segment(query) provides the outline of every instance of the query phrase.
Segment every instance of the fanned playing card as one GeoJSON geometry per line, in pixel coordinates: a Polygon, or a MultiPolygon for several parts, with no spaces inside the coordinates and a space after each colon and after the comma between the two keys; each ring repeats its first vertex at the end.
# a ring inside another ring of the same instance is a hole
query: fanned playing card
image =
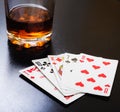
{"type": "Polygon", "coordinates": [[[19,71],[21,74],[22,74],[37,85],[50,94],[63,103],[66,104],[72,103],[74,101],[83,96],[83,94],[80,94],[68,96],[63,96],[58,90],[55,86],[54,87],[52,83],[51,85],[51,83],[40,71],[37,67],[33,65],[34,66],[31,66],[19,71]]]}
{"type": "Polygon", "coordinates": [[[65,54],[55,55],[48,55],[48,57],[47,58],[31,60],[35,64],[20,71],[23,75],[53,96],[65,104],[68,104],[83,96],[86,93],[103,96],[110,96],[117,68],[118,64],[118,60],[99,57],[86,54],[82,53],[78,54],[64,53],[65,54]]]}
{"type": "Polygon", "coordinates": [[[69,59],[66,55],[63,66],[63,73],[61,83],[61,87],[63,88],[67,88],[74,89],[80,92],[93,94],[98,95],[106,96],[110,96],[111,91],[113,83],[115,77],[115,73],[117,68],[118,62],[118,60],[108,59],[103,58],[89,55],[85,54],[81,53],[83,54],[81,54],[75,58],[73,58],[73,55],[69,55],[69,59]]]}
{"type": "Polygon", "coordinates": [[[62,66],[64,58],[64,54],[59,54],[61,55],[48,55],[48,58],[55,73],[56,78],[59,83],[60,81],[62,76],[62,66]],[[58,65],[59,64],[61,67],[61,69],[58,71],[57,72],[56,65],[58,65]]]}
{"type": "MultiPolygon", "coordinates": [[[[31,61],[35,64],[33,65],[36,65],[37,66],[39,70],[44,74],[42,75],[45,75],[48,80],[61,92],[64,96],[72,95],[76,92],[73,91],[69,91],[71,90],[68,91],[68,90],[61,89],[60,85],[57,80],[55,74],[55,73],[52,67],[50,62],[49,62],[48,58],[45,58],[41,59],[36,59],[31,61]]],[[[60,58],[59,59],[60,61],[60,58]]]]}
{"type": "Polygon", "coordinates": [[[62,74],[64,59],[64,56],[69,53],[63,53],[65,54],[55,55],[48,55],[48,58],[54,71],[55,76],[58,83],[61,89],[63,90],[65,96],[66,95],[71,95],[81,93],[73,89],[68,88],[70,89],[66,88],[61,88],[61,84],[62,74]]]}

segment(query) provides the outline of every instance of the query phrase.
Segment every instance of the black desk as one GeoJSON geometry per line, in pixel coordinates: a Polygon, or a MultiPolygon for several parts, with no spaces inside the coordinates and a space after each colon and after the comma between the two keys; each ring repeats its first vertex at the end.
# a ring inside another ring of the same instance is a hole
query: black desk
{"type": "Polygon", "coordinates": [[[31,60],[32,59],[45,57],[49,54],[57,54],[66,52],[75,53],[81,53],[81,52],[103,57],[116,59],[120,59],[120,0],[57,0],[56,5],[54,20],[54,25],[53,29],[54,29],[52,40],[49,47],[45,50],[37,49],[21,50],[21,48],[17,48],[13,46],[8,42],[5,29],[6,29],[5,22],[5,18],[3,0],[0,0],[0,59],[0,112],[89,112],[87,111],[94,112],[120,112],[120,66],[118,66],[112,91],[111,96],[108,98],[92,95],[86,95],[67,106],[62,105],[61,103],[50,95],[40,89],[33,84],[27,81],[20,76],[19,70],[28,66],[32,65],[31,60]]]}

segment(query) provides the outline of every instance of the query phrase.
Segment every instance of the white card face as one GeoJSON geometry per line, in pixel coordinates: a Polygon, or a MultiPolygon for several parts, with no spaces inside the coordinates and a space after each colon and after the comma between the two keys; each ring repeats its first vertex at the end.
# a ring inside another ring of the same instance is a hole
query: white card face
{"type": "Polygon", "coordinates": [[[51,85],[51,82],[40,72],[36,66],[31,66],[29,67],[24,69],[19,71],[19,72],[29,79],[30,80],[36,84],[41,88],[53,96],[60,101],[65,104],[68,104],[83,96],[85,94],[80,94],[68,96],[64,96],[57,90],[55,86],[54,87],[52,83],[51,85]]]}
{"type": "Polygon", "coordinates": [[[79,54],[81,55],[75,58],[66,57],[63,66],[63,73],[62,77],[61,86],[63,88],[69,88],[74,89],[81,92],[87,93],[104,96],[109,96],[111,92],[112,87],[115,75],[116,69],[117,69],[118,61],[116,60],[107,59],[84,54],[79,54]]]}
{"type": "Polygon", "coordinates": [[[36,67],[37,65],[37,67],[43,74],[44,75],[45,75],[48,80],[50,80],[53,85],[57,87],[56,88],[60,89],[59,88],[58,83],[56,80],[56,76],[55,78],[54,72],[48,59],[49,58],[45,58],[41,59],[36,59],[31,61],[33,62],[36,67]]]}
{"type": "Polygon", "coordinates": [[[57,79],[58,83],[60,83],[62,78],[63,66],[64,60],[64,56],[69,55],[73,55],[69,53],[63,53],[65,54],[55,55],[48,55],[48,58],[55,73],[55,75],[57,79]]]}
{"type": "Polygon", "coordinates": [[[64,92],[64,95],[71,95],[80,93],[80,92],[74,89],[68,88],[70,89],[66,88],[61,88],[61,82],[62,76],[62,72],[64,60],[64,55],[71,54],[69,53],[63,53],[65,54],[55,55],[48,55],[48,58],[54,71],[56,77],[56,81],[57,80],[60,87],[64,92]]]}
{"type": "MultiPolygon", "coordinates": [[[[44,59],[40,59],[32,60],[32,61],[38,68],[43,74],[44,75],[45,75],[48,80],[63,94],[65,96],[76,94],[76,92],[68,90],[62,89],[61,89],[60,85],[57,80],[55,73],[48,59],[49,58],[42,58],[44,59]]],[[[59,59],[60,61],[60,58],[59,59]]]]}

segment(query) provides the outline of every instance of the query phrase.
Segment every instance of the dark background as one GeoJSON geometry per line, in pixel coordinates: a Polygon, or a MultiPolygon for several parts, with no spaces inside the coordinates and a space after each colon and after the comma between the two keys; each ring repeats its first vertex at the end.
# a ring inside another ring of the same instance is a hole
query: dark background
{"type": "Polygon", "coordinates": [[[118,66],[113,86],[111,96],[107,98],[105,97],[98,96],[86,94],[86,95],[80,98],[71,104],[66,106],[61,103],[53,97],[20,75],[19,70],[32,65],[31,60],[32,59],[40,58],[45,57],[49,54],[58,54],[67,52],[74,53],[86,53],[92,55],[108,58],[120,60],[120,0],[57,0],[56,3],[55,13],[54,20],[52,41],[47,48],[47,44],[45,49],[38,48],[24,49],[19,47],[11,45],[8,41],[6,33],[6,26],[4,8],[4,0],[0,0],[0,60],[0,112],[89,112],[87,111],[94,112],[120,112],[120,66],[118,66]]]}

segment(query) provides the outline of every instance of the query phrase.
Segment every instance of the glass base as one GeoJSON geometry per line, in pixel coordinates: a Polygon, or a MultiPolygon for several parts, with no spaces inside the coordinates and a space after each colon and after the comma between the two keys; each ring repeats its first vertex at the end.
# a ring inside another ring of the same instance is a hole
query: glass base
{"type": "Polygon", "coordinates": [[[25,39],[18,37],[16,37],[10,33],[7,32],[8,38],[12,44],[18,45],[24,47],[24,48],[37,47],[37,46],[41,47],[45,45],[45,44],[51,40],[51,37],[52,33],[50,33],[46,35],[39,38],[29,39],[25,39]]]}

